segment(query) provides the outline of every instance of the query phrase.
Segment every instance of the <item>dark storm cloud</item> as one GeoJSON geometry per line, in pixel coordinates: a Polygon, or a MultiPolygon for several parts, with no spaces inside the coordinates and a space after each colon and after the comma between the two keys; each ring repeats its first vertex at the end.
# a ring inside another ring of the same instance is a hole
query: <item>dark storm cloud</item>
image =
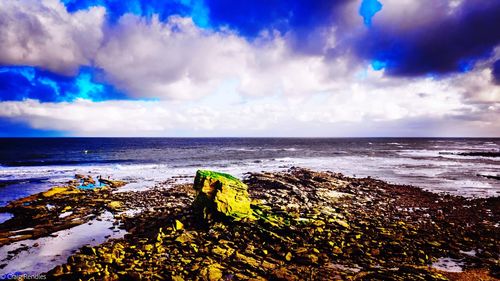
{"type": "Polygon", "coordinates": [[[473,69],[477,61],[491,57],[494,47],[500,43],[500,1],[478,0],[466,0],[453,11],[449,11],[450,2],[445,0],[427,4],[424,8],[428,11],[413,11],[400,18],[396,21],[377,21],[377,17],[384,17],[383,13],[377,14],[387,6],[394,5],[392,1],[360,0],[358,9],[345,10],[346,4],[353,4],[358,1],[304,1],[299,0],[289,1],[266,0],[248,1],[208,0],[205,3],[209,12],[212,27],[228,26],[251,41],[263,31],[278,30],[282,34],[287,33],[291,49],[298,53],[323,54],[327,53],[328,58],[334,58],[348,54],[354,53],[362,63],[370,62],[375,69],[385,69],[387,75],[400,76],[414,76],[437,75],[458,72],[467,72],[473,69]],[[359,32],[359,26],[354,26],[350,20],[358,17],[366,27],[366,32],[359,32]],[[328,39],[333,36],[340,43],[328,50],[328,39]],[[430,17],[426,24],[410,24],[418,21],[423,17],[430,17]],[[324,31],[335,27],[335,33],[331,34],[324,31]],[[358,14],[344,14],[347,11],[358,14]],[[371,24],[374,17],[376,24],[371,24]]]}
{"type": "Polygon", "coordinates": [[[206,4],[210,12],[210,21],[215,25],[227,25],[235,29],[241,34],[249,37],[258,35],[263,30],[267,30],[276,29],[285,32],[290,29],[298,31],[314,28],[319,25],[330,24],[335,18],[335,9],[350,1],[346,0],[329,1],[321,0],[316,1],[302,0],[278,1],[280,0],[244,0],[240,1],[222,0],[207,0],[206,4]]]}
{"type": "MultiPolygon", "coordinates": [[[[399,76],[415,76],[429,74],[440,74],[452,72],[467,72],[473,69],[476,61],[490,57],[493,53],[493,48],[500,43],[500,1],[480,0],[470,0],[464,2],[454,11],[448,14],[442,14],[431,19],[424,25],[410,25],[406,24],[414,17],[415,22],[419,20],[419,14],[414,14],[408,19],[400,19],[407,22],[386,22],[382,24],[375,24],[368,31],[365,36],[360,37],[355,44],[355,49],[360,57],[372,61],[374,68],[385,68],[387,74],[399,76]]],[[[428,5],[433,5],[430,1],[428,5]]]]}
{"type": "Polygon", "coordinates": [[[500,85],[500,60],[497,60],[493,65],[492,69],[492,73],[494,82],[498,85],[500,85]]]}
{"type": "Polygon", "coordinates": [[[206,4],[209,11],[211,26],[217,28],[227,26],[234,30],[240,35],[245,37],[250,40],[257,37],[264,31],[272,32],[279,31],[282,35],[287,33],[291,47],[297,52],[315,54],[321,53],[325,46],[329,35],[325,35],[325,30],[335,26],[342,20],[341,9],[348,3],[356,2],[353,0],[319,0],[315,1],[305,0],[292,0],[288,1],[270,0],[244,0],[240,1],[222,0],[207,0],[206,4]]]}

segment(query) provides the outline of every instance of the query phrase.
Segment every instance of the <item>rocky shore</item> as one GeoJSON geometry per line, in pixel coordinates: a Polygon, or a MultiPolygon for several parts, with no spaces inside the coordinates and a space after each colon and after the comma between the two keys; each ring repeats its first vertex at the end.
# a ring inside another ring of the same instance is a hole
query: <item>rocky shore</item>
{"type": "MultiPolygon", "coordinates": [[[[318,172],[297,168],[293,168],[285,172],[247,174],[243,183],[229,175],[200,171],[192,184],[177,184],[174,179],[144,192],[114,192],[122,183],[110,181],[102,187],[91,189],[80,189],[75,183],[12,202],[0,211],[14,214],[13,218],[0,225],[0,245],[50,235],[55,231],[86,222],[105,211],[113,213],[116,226],[128,232],[122,239],[114,239],[94,247],[84,247],[68,258],[65,264],[56,266],[48,272],[47,278],[53,280],[321,280],[498,280],[500,276],[500,198],[476,199],[431,193],[415,187],[390,184],[370,178],[357,179],[330,172],[318,172]],[[449,270],[448,266],[457,266],[460,270],[449,270]]],[[[0,269],[7,262],[7,258],[0,262],[0,269]]]]}

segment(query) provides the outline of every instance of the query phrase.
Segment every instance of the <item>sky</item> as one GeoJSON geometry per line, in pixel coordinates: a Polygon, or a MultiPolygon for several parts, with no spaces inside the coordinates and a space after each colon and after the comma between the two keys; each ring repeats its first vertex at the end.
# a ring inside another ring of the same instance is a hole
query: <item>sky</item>
{"type": "Polygon", "coordinates": [[[95,136],[192,137],[500,137],[500,1],[482,0],[286,0],[30,0],[1,0],[0,5],[0,137],[25,136],[95,136]]]}

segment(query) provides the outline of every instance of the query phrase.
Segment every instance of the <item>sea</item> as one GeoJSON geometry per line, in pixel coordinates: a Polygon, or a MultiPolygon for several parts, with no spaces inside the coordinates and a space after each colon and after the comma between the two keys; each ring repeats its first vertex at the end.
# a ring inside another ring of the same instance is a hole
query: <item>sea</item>
{"type": "Polygon", "coordinates": [[[248,172],[281,171],[294,167],[302,167],[316,170],[338,172],[355,177],[370,177],[398,184],[413,185],[434,192],[440,192],[471,197],[491,197],[500,195],[500,180],[485,176],[498,176],[500,172],[500,157],[464,156],[459,154],[465,152],[500,152],[500,139],[450,138],[0,138],[0,206],[6,205],[9,201],[46,190],[53,186],[63,184],[73,178],[75,174],[89,174],[95,177],[100,176],[129,181],[128,185],[121,190],[144,190],[172,178],[182,178],[190,182],[197,169],[209,169],[227,172],[243,178],[248,172]]]}
{"type": "MultiPolygon", "coordinates": [[[[338,172],[355,177],[371,177],[394,183],[418,186],[430,191],[472,197],[491,197],[500,195],[500,181],[486,176],[497,176],[500,172],[500,157],[464,156],[459,153],[478,152],[498,152],[500,148],[500,139],[433,139],[395,138],[340,138],[336,139],[320,138],[2,138],[0,142],[0,206],[4,206],[10,201],[46,190],[55,185],[63,185],[77,174],[82,174],[124,180],[130,183],[114,192],[133,190],[144,190],[167,181],[192,182],[197,169],[210,169],[230,173],[241,178],[247,176],[248,172],[281,171],[294,167],[302,167],[317,170],[338,172]]],[[[113,213],[105,212],[87,223],[57,232],[50,236],[19,241],[0,247],[0,256],[10,258],[1,260],[0,276],[17,272],[32,274],[42,274],[57,265],[62,264],[83,245],[95,246],[108,240],[123,237],[126,232],[117,228],[113,213]]],[[[11,218],[13,214],[0,212],[0,224],[11,218]]],[[[133,213],[141,210],[129,210],[133,213]]]]}

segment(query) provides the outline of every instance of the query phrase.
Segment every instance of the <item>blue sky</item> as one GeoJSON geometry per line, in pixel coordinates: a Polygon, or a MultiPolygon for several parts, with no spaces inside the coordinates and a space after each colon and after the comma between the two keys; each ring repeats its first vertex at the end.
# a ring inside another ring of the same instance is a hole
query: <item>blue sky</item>
{"type": "Polygon", "coordinates": [[[237,1],[221,0],[132,0],[3,0],[0,4],[0,136],[307,136],[338,137],[361,136],[500,136],[500,27],[500,2],[486,0],[438,0],[430,2],[415,0],[292,0],[288,1],[268,0],[237,1]]]}

